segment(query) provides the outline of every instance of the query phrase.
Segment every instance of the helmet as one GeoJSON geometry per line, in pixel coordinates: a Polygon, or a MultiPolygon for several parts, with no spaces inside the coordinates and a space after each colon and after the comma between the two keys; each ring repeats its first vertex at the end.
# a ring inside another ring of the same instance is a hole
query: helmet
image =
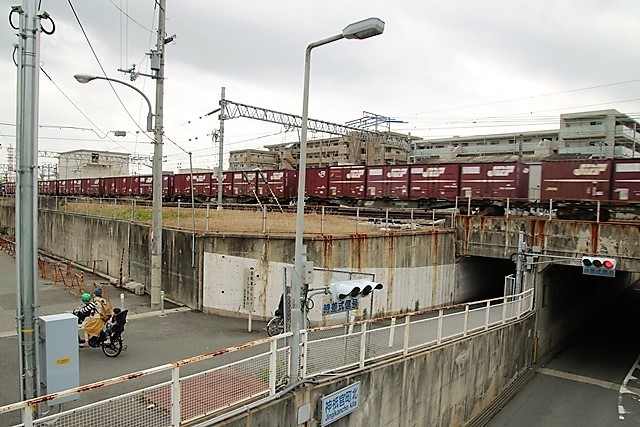
{"type": "Polygon", "coordinates": [[[102,289],[100,288],[96,288],[93,293],[94,293],[95,296],[101,297],[102,295],[102,289]]]}
{"type": "Polygon", "coordinates": [[[81,296],[81,298],[82,302],[87,303],[90,301],[91,301],[91,295],[88,293],[83,293],[81,296]]]}

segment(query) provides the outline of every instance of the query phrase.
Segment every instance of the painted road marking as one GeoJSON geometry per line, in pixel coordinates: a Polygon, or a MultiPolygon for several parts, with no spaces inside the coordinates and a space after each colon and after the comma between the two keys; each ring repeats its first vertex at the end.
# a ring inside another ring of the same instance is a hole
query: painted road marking
{"type": "MultiPolygon", "coordinates": [[[[633,387],[629,385],[630,381],[634,384],[640,384],[640,378],[634,376],[634,372],[640,371],[640,357],[639,355],[635,362],[630,369],[619,391],[618,402],[618,411],[620,420],[624,420],[626,415],[634,414],[634,412],[624,407],[623,398],[630,395],[634,397],[636,402],[640,400],[640,389],[633,387]]],[[[628,403],[630,399],[626,399],[628,403]]]]}
{"type": "Polygon", "coordinates": [[[547,375],[565,379],[572,381],[584,383],[593,385],[608,389],[615,390],[619,390],[621,386],[620,384],[592,378],[580,375],[569,373],[547,368],[540,368],[537,372],[547,375]]]}

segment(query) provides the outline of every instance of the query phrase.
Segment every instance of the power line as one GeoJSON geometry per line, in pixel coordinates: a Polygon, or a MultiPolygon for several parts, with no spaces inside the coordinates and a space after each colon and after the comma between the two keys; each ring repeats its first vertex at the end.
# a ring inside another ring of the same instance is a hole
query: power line
{"type": "Polygon", "coordinates": [[[153,141],[153,139],[147,135],[145,130],[141,128],[137,120],[133,118],[128,110],[119,96],[112,83],[109,79],[104,68],[101,63],[94,49],[82,24],[71,1],[72,0],[68,0],[68,4],[69,4],[79,26],[103,74],[110,86],[113,92],[123,108],[127,114],[140,130],[149,138],[153,141]]]}

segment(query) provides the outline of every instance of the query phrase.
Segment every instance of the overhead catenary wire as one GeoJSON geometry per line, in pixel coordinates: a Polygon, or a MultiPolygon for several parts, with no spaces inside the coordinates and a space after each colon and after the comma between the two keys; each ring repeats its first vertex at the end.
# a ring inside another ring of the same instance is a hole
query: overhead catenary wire
{"type": "MultiPolygon", "coordinates": [[[[108,77],[104,68],[88,37],[88,36],[76,12],[71,0],[68,0],[68,3],[79,26],[90,48],[90,49],[100,68],[104,77],[108,79],[108,77]]],[[[149,138],[153,141],[152,137],[146,134],[146,131],[139,125],[138,120],[134,119],[133,117],[124,104],[122,100],[119,96],[112,83],[110,80],[106,80],[111,88],[116,97],[127,114],[139,129],[149,138]]]]}

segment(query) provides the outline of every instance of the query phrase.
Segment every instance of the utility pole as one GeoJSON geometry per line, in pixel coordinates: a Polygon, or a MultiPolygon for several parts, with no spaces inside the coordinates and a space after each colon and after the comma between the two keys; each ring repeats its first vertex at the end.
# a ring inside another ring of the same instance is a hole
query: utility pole
{"type": "Polygon", "coordinates": [[[38,329],[36,320],[38,316],[37,291],[37,242],[38,238],[37,211],[37,165],[39,85],[40,47],[40,17],[37,13],[38,0],[24,0],[23,7],[15,6],[11,12],[19,15],[18,51],[17,60],[17,99],[16,120],[17,172],[15,222],[16,220],[16,260],[18,272],[17,279],[17,329],[20,351],[20,384],[22,400],[26,400],[39,396],[39,380],[38,329]]]}
{"type": "Polygon", "coordinates": [[[162,287],[162,254],[163,250],[162,239],[162,195],[163,185],[162,162],[163,112],[164,68],[165,60],[164,56],[165,36],[166,32],[165,27],[166,0],[158,0],[158,28],[156,50],[151,52],[151,68],[155,71],[156,87],[156,106],[155,116],[153,168],[152,209],[152,237],[151,260],[151,307],[159,307],[162,287]]]}
{"type": "Polygon", "coordinates": [[[218,211],[222,210],[223,177],[223,155],[224,133],[224,127],[225,113],[226,109],[224,108],[225,98],[225,87],[221,88],[220,114],[219,116],[220,126],[218,138],[219,148],[218,164],[219,168],[218,173],[218,184],[217,207],[218,211]]]}
{"type": "Polygon", "coordinates": [[[520,230],[519,233],[518,250],[516,264],[516,284],[514,293],[518,293],[522,292],[523,288],[523,280],[524,272],[523,270],[525,262],[525,252],[526,248],[525,235],[524,231],[520,230]]]}

